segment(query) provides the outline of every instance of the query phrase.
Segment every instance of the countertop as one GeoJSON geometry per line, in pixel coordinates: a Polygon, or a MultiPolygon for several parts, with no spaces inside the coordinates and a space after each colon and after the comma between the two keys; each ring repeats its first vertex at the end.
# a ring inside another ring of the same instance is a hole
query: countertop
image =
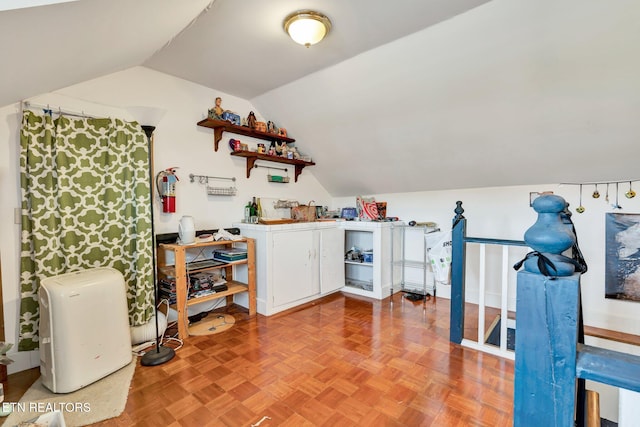
{"type": "Polygon", "coordinates": [[[341,223],[346,221],[318,221],[316,222],[300,222],[284,224],[275,224],[269,225],[265,224],[235,223],[231,226],[246,230],[272,231],[287,230],[312,229],[331,228],[337,227],[341,223]]]}
{"type": "Polygon", "coordinates": [[[237,223],[233,223],[232,226],[245,230],[270,231],[294,230],[331,228],[338,227],[348,229],[361,229],[384,228],[393,226],[394,224],[398,225],[405,224],[401,221],[391,222],[357,221],[348,221],[341,219],[337,219],[334,221],[327,221],[303,222],[284,224],[275,224],[271,225],[261,224],[252,224],[239,222],[237,223]]]}

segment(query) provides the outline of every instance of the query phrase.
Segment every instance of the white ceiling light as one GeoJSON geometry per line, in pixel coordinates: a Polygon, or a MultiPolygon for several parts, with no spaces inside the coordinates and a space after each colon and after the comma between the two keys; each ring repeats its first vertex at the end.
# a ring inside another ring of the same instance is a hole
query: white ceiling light
{"type": "Polygon", "coordinates": [[[331,27],[331,23],[326,16],[317,12],[309,10],[301,10],[292,13],[286,17],[283,24],[284,29],[295,42],[308,47],[321,41],[328,33],[331,27]]]}

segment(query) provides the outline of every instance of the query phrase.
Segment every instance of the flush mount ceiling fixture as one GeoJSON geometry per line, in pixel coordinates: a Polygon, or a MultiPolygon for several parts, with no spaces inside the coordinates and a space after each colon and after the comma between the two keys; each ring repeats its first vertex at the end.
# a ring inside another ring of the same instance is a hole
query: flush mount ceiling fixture
{"type": "Polygon", "coordinates": [[[324,14],[310,10],[301,10],[292,13],[286,17],[283,24],[285,32],[297,43],[308,47],[321,41],[328,33],[331,27],[331,22],[324,14]]]}

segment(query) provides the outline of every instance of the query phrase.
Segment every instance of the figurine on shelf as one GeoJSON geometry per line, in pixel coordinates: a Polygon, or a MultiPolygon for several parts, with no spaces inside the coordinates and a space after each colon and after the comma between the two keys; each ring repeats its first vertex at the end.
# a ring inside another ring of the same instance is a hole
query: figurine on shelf
{"type": "Polygon", "coordinates": [[[276,133],[276,127],[274,122],[270,121],[268,121],[267,124],[267,132],[270,133],[276,133]]]}
{"type": "Polygon", "coordinates": [[[267,129],[266,128],[266,123],[264,122],[256,122],[256,125],[255,130],[261,132],[266,133],[267,129]]]}
{"type": "Polygon", "coordinates": [[[228,121],[233,124],[240,127],[241,123],[240,116],[232,111],[228,110],[224,110],[221,116],[221,120],[228,121]]]}
{"type": "Polygon", "coordinates": [[[287,130],[284,128],[279,128],[278,131],[278,135],[282,137],[287,137],[287,130]]]}
{"type": "Polygon", "coordinates": [[[278,141],[274,141],[275,150],[275,154],[278,156],[281,156],[282,154],[282,146],[284,143],[278,141]]]}
{"type": "Polygon", "coordinates": [[[267,154],[275,156],[276,154],[276,145],[275,141],[272,141],[267,152],[267,154]]]}
{"type": "Polygon", "coordinates": [[[218,120],[222,119],[222,116],[223,110],[221,106],[221,101],[222,103],[221,97],[217,97],[215,100],[215,105],[213,109],[209,109],[209,112],[208,117],[212,119],[216,119],[218,120]]]}
{"type": "Polygon", "coordinates": [[[281,150],[280,155],[281,157],[288,158],[288,154],[289,148],[286,143],[281,145],[281,150]]]}
{"type": "Polygon", "coordinates": [[[247,118],[247,124],[250,129],[255,129],[257,120],[255,115],[253,111],[250,111],[250,112],[247,118]]]}
{"type": "Polygon", "coordinates": [[[289,150],[290,153],[292,153],[293,159],[298,160],[300,160],[301,157],[296,147],[291,147],[289,150]]]}

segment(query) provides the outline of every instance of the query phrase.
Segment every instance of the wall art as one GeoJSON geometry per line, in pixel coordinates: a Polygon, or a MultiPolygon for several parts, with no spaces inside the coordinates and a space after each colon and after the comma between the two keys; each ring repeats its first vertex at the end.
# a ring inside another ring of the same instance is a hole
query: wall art
{"type": "Polygon", "coordinates": [[[605,278],[605,298],[635,301],[640,301],[640,214],[606,213],[606,255],[605,278]]]}

